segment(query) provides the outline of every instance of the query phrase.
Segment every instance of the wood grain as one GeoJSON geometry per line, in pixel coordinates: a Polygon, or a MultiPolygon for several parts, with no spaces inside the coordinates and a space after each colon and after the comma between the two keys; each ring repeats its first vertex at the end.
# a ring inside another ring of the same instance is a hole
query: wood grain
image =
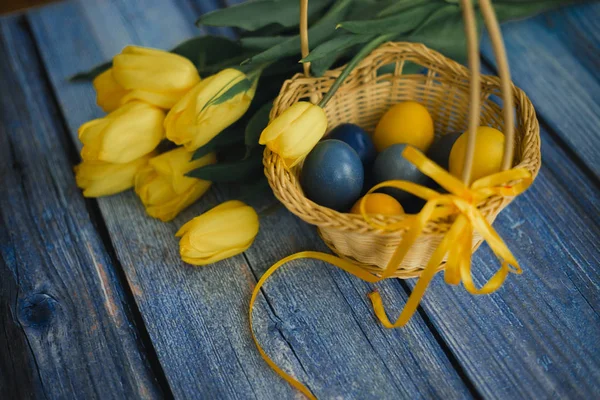
{"type": "MultiPolygon", "coordinates": [[[[205,268],[192,268],[179,261],[174,233],[183,222],[227,197],[227,193],[215,190],[201,202],[178,217],[173,223],[165,224],[146,217],[137,199],[130,193],[99,200],[99,205],[118,254],[175,397],[193,397],[199,393],[216,397],[239,398],[288,398],[296,393],[269,369],[259,356],[249,336],[246,306],[257,276],[273,260],[288,254],[296,248],[293,236],[314,238],[314,231],[296,227],[288,240],[279,247],[274,235],[282,236],[274,228],[282,223],[282,229],[294,219],[286,212],[283,220],[277,215],[264,219],[262,231],[251,252],[205,268]]],[[[282,366],[307,382],[322,397],[394,398],[412,396],[429,397],[447,392],[458,399],[471,395],[424,322],[416,323],[411,337],[408,332],[385,332],[375,325],[365,328],[363,320],[370,315],[363,296],[344,295],[329,272],[312,263],[308,268],[285,271],[291,282],[270,289],[277,298],[280,289],[292,296],[302,281],[309,291],[321,287],[302,313],[285,299],[268,303],[261,300],[254,314],[259,326],[263,326],[259,336],[282,366]],[[289,323],[302,314],[302,326],[292,327],[289,323]],[[337,310],[338,314],[322,314],[325,309],[337,310]],[[324,280],[317,287],[315,273],[324,280]]],[[[64,79],[75,72],[108,58],[126,44],[135,43],[167,48],[195,33],[194,16],[180,11],[188,8],[184,5],[150,1],[136,7],[134,18],[122,18],[135,12],[126,8],[126,2],[66,4],[45,9],[29,16],[56,94],[73,137],[79,124],[100,113],[93,105],[93,92],[90,86],[69,84],[64,79]],[[157,34],[151,24],[154,15],[159,15],[170,28],[157,34]]],[[[359,294],[368,289],[358,281],[359,294]]]]}
{"type": "MultiPolygon", "coordinates": [[[[597,149],[600,149],[600,133],[597,128],[600,124],[600,82],[598,78],[598,64],[592,65],[599,59],[598,32],[583,30],[577,22],[582,14],[597,21],[600,16],[600,4],[578,5],[555,11],[551,15],[570,13],[574,19],[564,29],[568,32],[578,31],[581,36],[591,37],[587,42],[571,38],[574,33],[568,34],[571,39],[567,40],[564,33],[562,41],[555,31],[559,29],[548,24],[546,15],[541,15],[526,21],[506,23],[502,30],[508,55],[513,81],[528,94],[542,119],[577,155],[596,177],[600,176],[600,160],[597,149]],[[572,45],[574,41],[579,42],[577,46],[572,45]]],[[[495,66],[494,59],[489,38],[485,35],[482,41],[482,54],[485,60],[495,66]]]]}
{"type": "Polygon", "coordinates": [[[0,393],[2,398],[119,398],[130,397],[159,398],[161,392],[150,368],[133,322],[128,316],[124,293],[115,274],[114,267],[91,220],[87,208],[74,182],[67,135],[60,123],[52,96],[43,79],[44,75],[26,27],[15,18],[0,20],[0,178],[3,188],[0,192],[0,393]]]}

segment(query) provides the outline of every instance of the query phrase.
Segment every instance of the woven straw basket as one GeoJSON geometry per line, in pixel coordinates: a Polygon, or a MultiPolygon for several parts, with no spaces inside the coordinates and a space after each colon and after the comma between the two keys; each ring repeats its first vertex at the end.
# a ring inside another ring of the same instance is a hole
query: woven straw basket
{"type": "MultiPolygon", "coordinates": [[[[409,100],[417,101],[428,109],[434,121],[436,134],[468,131],[473,136],[477,124],[493,127],[504,132],[511,151],[505,163],[508,168],[518,166],[527,169],[535,178],[541,166],[539,127],[534,108],[523,91],[511,84],[507,72],[503,79],[493,76],[480,76],[476,36],[467,30],[470,69],[420,44],[389,41],[373,51],[357,65],[324,109],[328,120],[328,131],[343,123],[355,123],[371,133],[384,112],[396,103],[409,100]],[[422,66],[427,71],[423,74],[402,74],[408,62],[422,66]],[[382,66],[394,65],[393,73],[378,73],[382,66]]],[[[306,198],[299,183],[301,165],[288,170],[278,155],[266,149],[264,155],[265,173],[276,197],[293,213],[308,223],[316,225],[324,242],[340,257],[351,260],[374,274],[381,274],[402,238],[406,230],[388,231],[378,230],[367,223],[361,215],[342,213],[319,205],[306,198]]],[[[271,111],[270,119],[275,118],[294,103],[310,99],[314,102],[324,96],[345,67],[326,72],[322,77],[310,77],[307,73],[296,75],[284,83],[271,111]]],[[[451,224],[452,219],[431,221],[391,276],[401,278],[418,277],[451,224]]],[[[490,223],[513,199],[494,196],[477,206],[490,223]]],[[[378,216],[373,219],[379,223],[391,224],[403,220],[403,216],[392,217],[378,216]]],[[[501,45],[496,53],[501,75],[506,59],[501,45]]],[[[499,37],[499,31],[487,24],[493,41],[499,37]]],[[[480,245],[481,237],[474,235],[473,251],[480,245]]],[[[303,53],[308,53],[305,36],[303,53]]],[[[466,166],[472,164],[467,155],[466,166]]]]}

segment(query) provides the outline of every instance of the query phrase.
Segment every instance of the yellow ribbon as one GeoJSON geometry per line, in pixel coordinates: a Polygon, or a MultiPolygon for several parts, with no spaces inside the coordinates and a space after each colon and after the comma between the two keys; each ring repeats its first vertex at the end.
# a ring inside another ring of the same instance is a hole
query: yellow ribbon
{"type": "Polygon", "coordinates": [[[531,173],[525,169],[517,168],[490,175],[476,181],[469,187],[430,160],[417,150],[407,146],[402,155],[415,165],[419,170],[433,179],[449,192],[444,194],[412,182],[402,181],[392,181],[384,182],[372,188],[369,193],[384,187],[391,187],[403,190],[428,201],[417,215],[410,215],[400,222],[391,224],[378,224],[370,219],[366,213],[364,201],[360,205],[361,214],[370,225],[378,229],[390,231],[406,229],[404,236],[381,275],[376,275],[366,271],[360,266],[336,256],[324,253],[307,251],[294,254],[281,260],[269,268],[259,280],[252,294],[249,309],[250,328],[252,337],[259,352],[268,365],[290,384],[311,399],[316,399],[309,389],[277,366],[263,350],[254,334],[252,322],[252,311],[257,295],[267,279],[278,269],[289,261],[308,258],[328,262],[365,281],[374,283],[390,277],[401,263],[415,241],[425,228],[428,222],[453,215],[458,215],[429,260],[398,319],[393,323],[388,319],[381,297],[376,290],[369,294],[375,314],[382,324],[388,328],[401,327],[408,322],[416,310],[430,282],[443,260],[447,255],[444,276],[446,283],[456,285],[462,282],[466,290],[472,294],[489,294],[501,287],[509,272],[520,274],[522,271],[517,261],[501,238],[477,207],[483,201],[492,196],[513,197],[525,191],[533,181],[531,173]],[[471,272],[472,239],[474,230],[480,234],[500,261],[500,267],[492,277],[480,288],[475,287],[471,272]]]}

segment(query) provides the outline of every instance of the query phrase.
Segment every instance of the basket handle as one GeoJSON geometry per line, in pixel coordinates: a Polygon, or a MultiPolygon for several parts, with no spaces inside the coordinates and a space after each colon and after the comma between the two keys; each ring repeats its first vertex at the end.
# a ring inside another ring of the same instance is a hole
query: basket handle
{"type": "MultiPolygon", "coordinates": [[[[481,99],[480,95],[481,91],[480,84],[481,80],[478,37],[477,38],[476,21],[472,0],[461,0],[461,5],[465,27],[465,33],[467,41],[468,61],[469,68],[471,72],[469,85],[470,89],[470,103],[467,148],[465,156],[462,178],[463,182],[469,184],[471,176],[475,149],[476,133],[480,118],[481,99]]],[[[479,0],[481,11],[491,39],[494,55],[497,61],[499,75],[501,83],[501,92],[503,103],[504,129],[505,140],[503,157],[501,166],[502,170],[511,169],[514,149],[514,126],[512,86],[506,53],[498,21],[490,0],[479,0]]],[[[308,31],[308,0],[300,0],[300,36],[302,59],[309,55],[308,31]]],[[[303,63],[303,69],[306,77],[310,77],[310,63],[303,63]]],[[[314,98],[317,94],[313,94],[310,101],[315,103],[314,98]]]]}

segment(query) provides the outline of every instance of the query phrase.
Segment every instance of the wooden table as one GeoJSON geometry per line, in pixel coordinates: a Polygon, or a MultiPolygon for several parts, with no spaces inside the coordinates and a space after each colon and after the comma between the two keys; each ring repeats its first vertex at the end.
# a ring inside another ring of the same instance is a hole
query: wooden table
{"type": "MultiPolygon", "coordinates": [[[[100,114],[91,85],[68,83],[67,76],[106,60],[130,43],[167,49],[199,32],[193,23],[198,15],[220,6],[212,0],[65,1],[0,20],[0,256],[0,398],[235,398],[280,399],[300,396],[263,362],[250,339],[247,316],[249,297],[258,277],[276,260],[300,250],[326,250],[313,229],[283,209],[262,218],[259,238],[247,253],[208,267],[194,268],[180,262],[175,232],[183,222],[235,194],[218,187],[169,224],[150,219],[132,192],[95,200],[84,199],[75,184],[72,169],[78,161],[77,127],[100,114]]],[[[541,126],[543,166],[535,185],[501,214],[495,225],[525,269],[523,276],[511,275],[502,289],[490,296],[472,297],[461,287],[446,286],[441,276],[436,277],[409,326],[389,331],[376,322],[366,295],[373,287],[323,263],[302,261],[282,270],[265,287],[255,312],[258,336],[278,364],[307,384],[319,398],[393,399],[404,398],[596,398],[600,389],[600,98],[600,4],[578,5],[503,27],[515,83],[526,91],[536,107],[541,126]]],[[[376,285],[396,316],[415,282],[392,280],[376,285]]],[[[497,261],[485,246],[473,257],[478,279],[489,275],[497,261]]],[[[482,59],[488,73],[496,70],[488,40],[482,44],[482,59]]],[[[231,33],[219,28],[201,33],[231,33]]]]}

